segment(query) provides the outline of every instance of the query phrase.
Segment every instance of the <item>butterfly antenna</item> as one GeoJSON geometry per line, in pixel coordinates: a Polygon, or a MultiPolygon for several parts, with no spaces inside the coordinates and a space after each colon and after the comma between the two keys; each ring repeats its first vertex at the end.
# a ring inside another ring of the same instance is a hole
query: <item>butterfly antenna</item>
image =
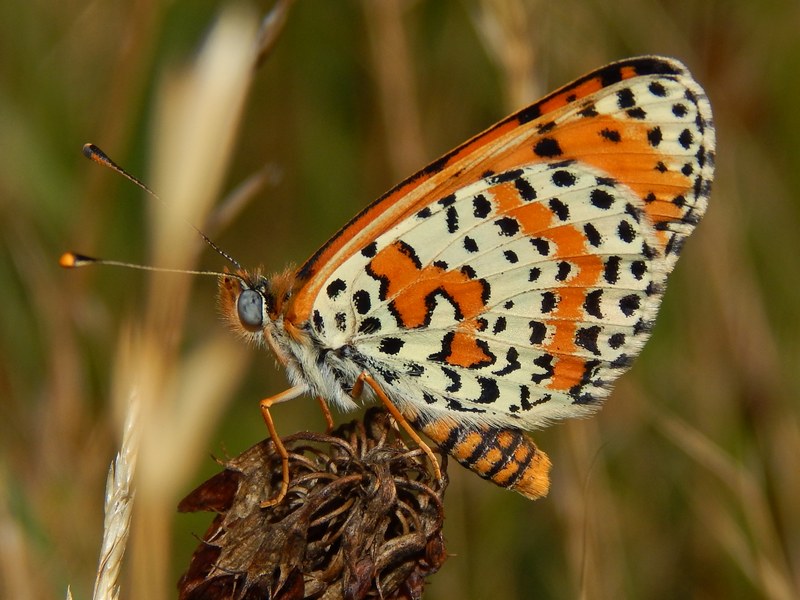
{"type": "MultiPolygon", "coordinates": [[[[158,201],[165,202],[157,194],[144,183],[116,163],[97,146],[91,143],[87,143],[83,147],[82,151],[85,157],[118,173],[136,185],[158,201]]],[[[68,255],[75,257],[80,264],[66,265],[61,261],[62,266],[77,267],[87,264],[102,264],[132,267],[147,270],[156,270],[172,272],[168,269],[157,269],[152,267],[136,266],[131,264],[114,261],[102,260],[71,253],[67,253],[62,258],[68,255]]],[[[227,260],[239,271],[243,270],[239,262],[213,242],[209,237],[193,224],[186,221],[204,241],[209,246],[218,254],[227,260]]],[[[180,271],[197,274],[208,274],[211,272],[180,271]]]]}
{"type": "Polygon", "coordinates": [[[213,276],[218,277],[223,276],[236,278],[246,283],[245,279],[236,273],[227,273],[211,271],[180,269],[164,268],[121,261],[98,258],[71,252],[66,252],[60,257],[59,262],[60,266],[71,269],[78,268],[90,265],[105,265],[122,267],[145,271],[189,274],[194,275],[213,276]]]}

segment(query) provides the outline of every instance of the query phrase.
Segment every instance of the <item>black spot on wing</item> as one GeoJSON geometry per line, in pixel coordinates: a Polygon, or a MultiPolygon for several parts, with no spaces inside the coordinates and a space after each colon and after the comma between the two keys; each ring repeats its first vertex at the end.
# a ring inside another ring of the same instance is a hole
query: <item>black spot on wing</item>
{"type": "Polygon", "coordinates": [[[505,250],[503,253],[504,257],[509,263],[514,264],[518,262],[519,260],[518,256],[514,251],[510,250],[505,250]]]}
{"type": "Polygon", "coordinates": [[[684,129],[679,136],[678,139],[679,144],[685,149],[689,149],[694,141],[694,137],[692,133],[689,129],[684,129]]]}
{"type": "Polygon", "coordinates": [[[514,184],[520,196],[524,201],[529,202],[535,200],[537,197],[537,193],[535,189],[528,180],[521,176],[514,180],[514,184]]]}
{"type": "Polygon", "coordinates": [[[536,119],[541,115],[541,111],[538,102],[521,110],[514,116],[519,124],[524,124],[536,119]]]}
{"type": "Polygon", "coordinates": [[[595,355],[600,356],[600,351],[598,345],[598,338],[601,332],[601,327],[596,325],[588,327],[578,328],[575,335],[575,344],[591,352],[595,355]]]}
{"type": "Polygon", "coordinates": [[[620,311],[625,315],[629,317],[640,308],[640,296],[633,294],[622,297],[619,302],[620,311]]]}
{"type": "Polygon", "coordinates": [[[355,307],[357,312],[362,315],[366,314],[370,311],[371,307],[371,299],[369,293],[365,290],[357,290],[353,295],[353,303],[355,307]]]}
{"type": "Polygon", "coordinates": [[[408,363],[406,366],[406,374],[412,377],[419,377],[423,375],[425,371],[425,369],[423,365],[416,363],[408,363]]]}
{"type": "Polygon", "coordinates": [[[450,194],[442,198],[436,202],[443,207],[448,207],[454,204],[456,199],[455,194],[450,194]]]}
{"type": "Polygon", "coordinates": [[[452,234],[456,232],[459,228],[458,221],[458,212],[454,206],[448,206],[446,213],[446,222],[448,233],[452,234]]]}
{"type": "Polygon", "coordinates": [[[426,360],[442,363],[444,363],[450,355],[452,350],[452,343],[456,333],[451,331],[443,336],[441,349],[437,352],[429,354],[426,360]]]}
{"type": "Polygon", "coordinates": [[[523,411],[529,411],[533,406],[530,402],[530,388],[526,385],[520,385],[520,401],[521,407],[523,411]]]}
{"type": "Polygon", "coordinates": [[[546,314],[552,312],[556,307],[558,303],[558,299],[555,293],[551,291],[547,291],[542,294],[541,312],[546,314]]]}
{"type": "Polygon", "coordinates": [[[478,414],[487,412],[484,408],[468,407],[465,406],[460,402],[454,398],[446,398],[447,402],[446,406],[447,410],[454,412],[463,412],[478,413],[478,414]]]}
{"type": "Polygon", "coordinates": [[[603,314],[600,307],[603,293],[603,290],[597,289],[599,290],[594,290],[588,293],[584,302],[583,306],[586,313],[599,319],[603,319],[603,314]]]}
{"type": "Polygon", "coordinates": [[[550,354],[542,354],[542,355],[533,360],[533,364],[539,368],[543,369],[544,373],[532,373],[531,377],[531,381],[536,384],[540,384],[546,380],[552,378],[554,371],[553,362],[554,356],[550,354]]]}
{"type": "Polygon", "coordinates": [[[583,227],[584,233],[586,234],[587,242],[594,247],[598,247],[602,244],[602,239],[600,233],[592,223],[586,223],[583,227]]]}
{"type": "Polygon", "coordinates": [[[608,341],[609,345],[612,349],[617,349],[621,347],[625,342],[626,337],[624,333],[615,333],[610,336],[608,341]]]}
{"type": "Polygon", "coordinates": [[[522,169],[513,169],[504,171],[487,178],[488,182],[493,185],[497,185],[509,182],[513,182],[518,178],[522,177],[523,173],[522,169]]]}
{"type": "Polygon", "coordinates": [[[593,206],[605,210],[609,209],[614,204],[614,196],[605,190],[600,188],[594,188],[590,194],[590,201],[593,206]]]}
{"type": "Polygon", "coordinates": [[[605,140],[613,143],[617,143],[621,141],[621,133],[617,130],[608,128],[604,128],[604,129],[600,131],[600,136],[605,140]]]}
{"type": "Polygon", "coordinates": [[[587,360],[584,365],[584,370],[579,383],[569,390],[569,394],[573,397],[573,404],[593,404],[597,402],[598,398],[590,393],[585,393],[583,389],[588,384],[590,384],[594,376],[595,371],[601,364],[600,360],[587,360]]]}
{"type": "Polygon", "coordinates": [[[577,180],[574,174],[567,170],[559,169],[554,172],[551,176],[552,183],[558,187],[570,187],[574,186],[577,180]]]}
{"type": "Polygon", "coordinates": [[[475,401],[482,404],[490,404],[495,402],[499,398],[500,394],[498,383],[495,378],[487,377],[478,377],[477,381],[481,390],[480,395],[475,401]]]}
{"type": "Polygon", "coordinates": [[[477,274],[473,267],[468,264],[465,264],[460,267],[459,271],[470,279],[476,278],[477,274]]]}
{"type": "Polygon", "coordinates": [[[531,244],[537,251],[540,255],[545,256],[549,255],[550,249],[550,243],[547,239],[541,238],[529,238],[531,244]]]}
{"type": "Polygon", "coordinates": [[[617,234],[621,240],[627,244],[629,244],[636,239],[636,231],[634,231],[633,226],[627,221],[620,221],[617,227],[617,234]]]}
{"type": "Polygon", "coordinates": [[[364,257],[371,258],[375,256],[377,252],[377,243],[373,242],[365,246],[361,251],[361,253],[364,257]]]}
{"type": "Polygon", "coordinates": [[[498,227],[501,235],[511,237],[517,234],[520,229],[520,225],[518,221],[512,217],[506,216],[495,221],[495,223],[498,227]]]}
{"type": "Polygon", "coordinates": [[[645,262],[641,260],[636,260],[631,263],[630,270],[635,279],[640,280],[642,279],[647,270],[645,262]]]}
{"type": "Polygon", "coordinates": [[[490,214],[492,207],[491,203],[483,194],[479,194],[473,198],[473,215],[477,218],[483,219],[490,214]]]}
{"type": "Polygon", "coordinates": [[[313,325],[315,330],[320,333],[324,331],[324,323],[323,318],[321,314],[317,309],[313,311],[312,319],[313,325]]]}
{"type": "Polygon", "coordinates": [[[566,261],[562,261],[558,263],[557,272],[555,276],[555,279],[560,282],[564,282],[568,277],[572,269],[572,265],[566,261]]]}
{"type": "Polygon", "coordinates": [[[451,383],[445,388],[445,391],[452,393],[456,392],[461,389],[462,385],[462,380],[461,375],[454,370],[448,367],[442,367],[442,371],[445,376],[449,379],[451,383]]]}
{"type": "Polygon", "coordinates": [[[330,299],[336,299],[339,295],[341,293],[345,291],[347,287],[346,283],[341,279],[337,278],[330,283],[326,288],[326,293],[330,299]]]}
{"type": "Polygon", "coordinates": [[[647,114],[645,110],[641,107],[635,107],[626,111],[626,114],[629,118],[639,120],[643,120],[647,118],[647,114]]]}
{"type": "Polygon", "coordinates": [[[652,95],[659,97],[664,97],[667,95],[667,91],[664,85],[661,82],[655,81],[649,84],[648,89],[652,95]]]}
{"type": "MultiPolygon", "coordinates": [[[[377,370],[387,383],[391,384],[395,382],[399,379],[399,375],[398,371],[393,368],[389,368],[385,367],[377,366],[377,370]]],[[[341,377],[344,377],[344,374],[342,373],[341,377]]]]}
{"type": "Polygon", "coordinates": [[[626,369],[631,366],[636,356],[632,356],[624,353],[621,354],[610,363],[610,367],[618,369],[626,369]]]}
{"type": "Polygon", "coordinates": [[[465,236],[463,239],[463,246],[466,251],[470,253],[475,253],[479,251],[479,248],[475,240],[469,236],[465,236]]]}
{"type": "Polygon", "coordinates": [[[554,158],[562,155],[563,151],[555,138],[547,137],[538,141],[534,146],[533,150],[536,155],[542,158],[554,158]]]}
{"type": "Polygon", "coordinates": [[[545,324],[539,321],[532,320],[528,323],[531,331],[530,340],[531,345],[536,345],[541,344],[544,340],[546,336],[547,332],[547,328],[545,324]]]}
{"type": "Polygon", "coordinates": [[[395,355],[399,353],[405,343],[402,339],[395,337],[387,337],[380,340],[379,351],[385,354],[390,355],[395,355]]]}
{"type": "Polygon", "coordinates": [[[609,256],[604,265],[604,278],[606,282],[612,285],[616,284],[619,279],[619,269],[621,262],[621,258],[618,256],[609,256]]]}
{"type": "Polygon", "coordinates": [[[623,88],[617,92],[617,104],[620,109],[626,109],[634,107],[636,103],[635,96],[630,88],[623,88]]]}
{"type": "Polygon", "coordinates": [[[493,327],[492,333],[496,335],[506,330],[507,324],[506,318],[502,316],[497,318],[493,327]]]}
{"type": "Polygon", "coordinates": [[[374,317],[369,317],[364,319],[360,325],[358,331],[361,334],[370,334],[381,330],[381,323],[379,319],[374,317]]]}
{"type": "Polygon", "coordinates": [[[548,204],[551,210],[556,216],[560,221],[564,221],[568,220],[570,216],[570,212],[568,206],[563,202],[557,198],[552,198],[548,204]]]}
{"type": "Polygon", "coordinates": [[[653,147],[658,147],[662,141],[663,137],[660,127],[656,126],[648,131],[647,136],[649,144],[653,147]]]}

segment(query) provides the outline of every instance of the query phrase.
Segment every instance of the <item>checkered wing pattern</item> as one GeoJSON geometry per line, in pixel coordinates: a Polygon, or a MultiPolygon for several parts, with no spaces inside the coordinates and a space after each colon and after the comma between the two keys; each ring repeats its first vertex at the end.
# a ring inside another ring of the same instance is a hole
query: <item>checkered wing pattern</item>
{"type": "Polygon", "coordinates": [[[515,124],[499,135],[486,132],[487,142],[447,161],[445,184],[419,198],[400,199],[403,211],[384,212],[387,227],[351,251],[327,277],[314,300],[310,320],[317,335],[332,348],[349,347],[350,358],[372,372],[409,413],[485,425],[501,425],[531,429],[560,418],[586,415],[607,395],[611,383],[630,365],[649,335],[670,273],[683,243],[705,212],[712,170],[713,132],[709,103],[695,81],[676,62],[650,58],[611,65],[503,122],[515,124]],[[473,181],[465,174],[480,173],[473,181]]]}

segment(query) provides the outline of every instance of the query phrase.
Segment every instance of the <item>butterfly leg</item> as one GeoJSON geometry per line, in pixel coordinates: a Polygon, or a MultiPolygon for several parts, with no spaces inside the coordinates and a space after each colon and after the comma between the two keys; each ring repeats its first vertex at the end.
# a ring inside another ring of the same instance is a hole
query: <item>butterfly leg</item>
{"type": "Polygon", "coordinates": [[[334,422],[326,400],[322,396],[318,396],[317,400],[319,404],[326,422],[326,434],[330,434],[334,427],[334,422]]]}
{"type": "Polygon", "coordinates": [[[398,424],[402,427],[429,459],[434,469],[435,474],[438,480],[442,480],[442,473],[438,462],[429,445],[425,443],[409,423],[407,419],[403,416],[378,383],[370,374],[364,371],[358,377],[352,391],[352,395],[355,397],[359,396],[365,383],[372,389],[398,424]]]}
{"type": "Polygon", "coordinates": [[[276,496],[270,499],[264,501],[259,505],[264,509],[279,504],[283,499],[288,491],[289,477],[289,455],[283,443],[278,435],[269,409],[274,405],[297,397],[305,391],[305,387],[298,385],[273,396],[261,400],[259,404],[262,415],[270,434],[270,437],[281,459],[282,469],[282,478],[280,490],[276,496]]]}

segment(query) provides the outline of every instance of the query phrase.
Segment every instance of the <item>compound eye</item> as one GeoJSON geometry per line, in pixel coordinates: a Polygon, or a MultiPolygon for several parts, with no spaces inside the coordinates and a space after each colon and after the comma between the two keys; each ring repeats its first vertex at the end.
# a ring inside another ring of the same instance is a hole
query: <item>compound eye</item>
{"type": "Polygon", "coordinates": [[[254,332],[263,329],[263,296],[258,292],[251,289],[246,289],[240,295],[237,301],[237,306],[238,316],[243,327],[249,331],[254,332]]]}

